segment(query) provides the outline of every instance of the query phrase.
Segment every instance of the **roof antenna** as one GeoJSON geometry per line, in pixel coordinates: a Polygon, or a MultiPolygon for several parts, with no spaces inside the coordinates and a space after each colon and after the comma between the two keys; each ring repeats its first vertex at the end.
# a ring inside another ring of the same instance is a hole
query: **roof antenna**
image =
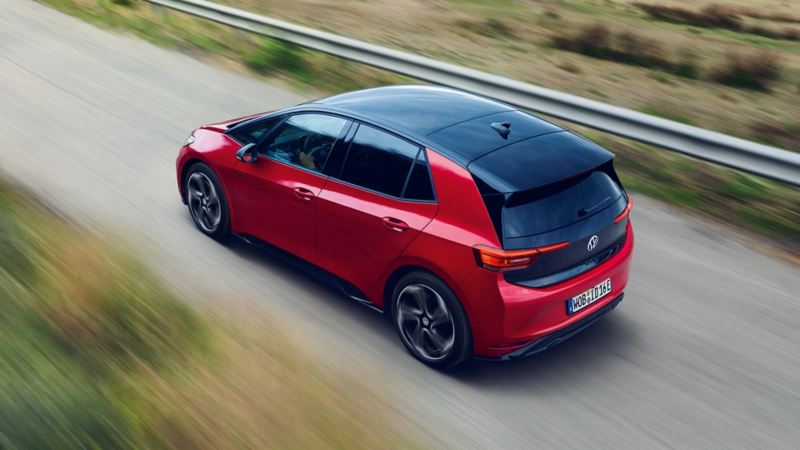
{"type": "Polygon", "coordinates": [[[511,125],[509,122],[495,122],[491,123],[491,127],[500,134],[503,139],[507,139],[510,133],[510,129],[511,125]]]}

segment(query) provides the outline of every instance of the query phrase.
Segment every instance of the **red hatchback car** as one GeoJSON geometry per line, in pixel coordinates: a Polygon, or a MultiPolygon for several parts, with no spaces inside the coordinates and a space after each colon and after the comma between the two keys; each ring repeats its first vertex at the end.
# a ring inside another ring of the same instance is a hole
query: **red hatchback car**
{"type": "Polygon", "coordinates": [[[277,111],[205,126],[193,131],[176,160],[180,193],[200,231],[219,240],[233,234],[252,243],[264,243],[341,288],[349,297],[389,314],[406,349],[421,362],[440,368],[455,366],[473,355],[493,359],[511,359],[540,352],[577,333],[614,308],[621,301],[628,279],[634,239],[629,217],[632,204],[613,168],[613,154],[565,129],[507,105],[456,90],[424,86],[393,86],[349,93],[277,111]]]}

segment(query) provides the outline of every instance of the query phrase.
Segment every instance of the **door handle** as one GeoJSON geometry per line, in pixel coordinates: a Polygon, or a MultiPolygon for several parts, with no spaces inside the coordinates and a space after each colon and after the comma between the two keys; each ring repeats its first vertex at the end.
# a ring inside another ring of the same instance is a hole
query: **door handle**
{"type": "Polygon", "coordinates": [[[409,225],[403,221],[399,219],[391,217],[383,217],[382,220],[384,225],[388,228],[394,231],[398,232],[402,232],[406,231],[409,227],[409,225]]]}
{"type": "Polygon", "coordinates": [[[310,190],[306,188],[300,187],[296,187],[294,188],[295,196],[298,198],[305,201],[310,201],[315,197],[314,193],[310,190]]]}

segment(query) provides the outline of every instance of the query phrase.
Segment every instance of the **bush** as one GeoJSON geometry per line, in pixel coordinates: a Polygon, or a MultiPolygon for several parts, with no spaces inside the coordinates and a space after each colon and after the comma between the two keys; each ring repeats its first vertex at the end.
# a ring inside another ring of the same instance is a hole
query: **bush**
{"type": "Polygon", "coordinates": [[[707,6],[699,11],[688,10],[684,8],[654,4],[637,3],[634,5],[646,12],[649,16],[655,19],[669,22],[709,28],[719,28],[759,35],[773,39],[779,39],[796,41],[800,39],[800,30],[793,28],[788,28],[781,30],[755,25],[745,25],[741,15],[747,15],[753,17],[761,17],[765,15],[743,9],[725,5],[714,4],[707,6]]]}
{"type": "Polygon", "coordinates": [[[488,19],[479,21],[461,20],[457,20],[454,24],[457,28],[461,28],[470,32],[493,38],[503,38],[514,37],[516,34],[512,27],[502,20],[494,18],[490,18],[488,19]]]}
{"type": "Polygon", "coordinates": [[[739,54],[729,55],[725,64],[713,72],[712,79],[720,83],[732,86],[765,91],[769,90],[772,83],[780,79],[784,70],[780,58],[774,54],[769,52],[761,52],[746,56],[739,54]]]}
{"type": "Polygon", "coordinates": [[[306,71],[308,67],[308,65],[304,57],[304,51],[298,46],[270,39],[262,39],[261,44],[255,51],[245,57],[245,63],[256,72],[263,74],[276,72],[293,74],[306,71]]]}
{"type": "Polygon", "coordinates": [[[679,7],[668,6],[656,4],[640,3],[635,3],[635,6],[642,10],[654,19],[675,23],[692,25],[702,27],[711,27],[724,28],[734,30],[738,30],[742,28],[742,20],[739,15],[738,11],[729,6],[714,4],[707,6],[699,11],[694,11],[679,7]]]}
{"type": "Polygon", "coordinates": [[[673,62],[659,42],[641,35],[632,31],[622,31],[615,35],[605,24],[594,24],[573,35],[556,35],[551,40],[552,44],[559,48],[597,58],[610,60],[627,64],[659,69],[680,76],[695,78],[699,71],[695,63],[694,57],[685,57],[679,62],[673,62]]]}

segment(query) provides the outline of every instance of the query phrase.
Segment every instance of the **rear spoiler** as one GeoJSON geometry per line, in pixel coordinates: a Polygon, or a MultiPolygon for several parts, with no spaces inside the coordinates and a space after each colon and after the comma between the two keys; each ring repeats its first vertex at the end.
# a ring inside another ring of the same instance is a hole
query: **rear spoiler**
{"type": "Polygon", "coordinates": [[[482,182],[487,193],[517,193],[545,187],[552,184],[596,169],[614,159],[614,154],[591,142],[570,132],[562,131],[543,135],[523,140],[495,150],[471,162],[467,167],[473,176],[482,182]]]}

